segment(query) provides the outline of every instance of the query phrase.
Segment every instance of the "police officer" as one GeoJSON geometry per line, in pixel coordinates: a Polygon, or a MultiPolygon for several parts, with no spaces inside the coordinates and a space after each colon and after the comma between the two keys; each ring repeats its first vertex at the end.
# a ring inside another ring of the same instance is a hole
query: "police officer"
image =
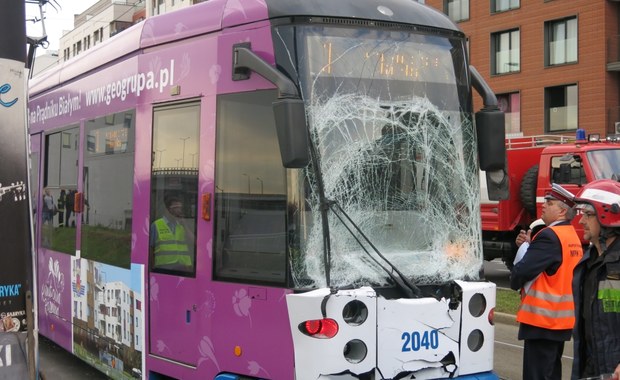
{"type": "Polygon", "coordinates": [[[616,372],[616,378],[620,370],[618,366],[620,359],[620,241],[620,183],[610,179],[594,181],[584,186],[576,195],[577,208],[581,214],[579,221],[584,230],[584,239],[591,243],[584,256],[575,270],[574,289],[577,318],[574,334],[574,357],[572,379],[597,376],[616,372]]]}
{"type": "Polygon", "coordinates": [[[163,217],[156,220],[152,223],[150,233],[150,243],[153,260],[153,267],[157,269],[173,271],[191,272],[193,269],[193,250],[190,244],[191,231],[186,228],[182,222],[183,214],[183,204],[180,198],[173,196],[169,196],[164,199],[165,211],[163,217]]]}
{"type": "Polygon", "coordinates": [[[570,222],[575,215],[573,195],[554,183],[551,190],[545,197],[541,217],[547,226],[534,236],[522,260],[515,264],[511,272],[511,288],[517,290],[523,288],[526,283],[533,280],[530,288],[522,293],[521,304],[517,313],[517,319],[520,323],[518,338],[524,341],[523,368],[523,379],[533,380],[542,379],[548,380],[561,379],[561,359],[564,348],[564,342],[570,340],[575,319],[572,289],[573,271],[583,254],[580,240],[570,222]]]}

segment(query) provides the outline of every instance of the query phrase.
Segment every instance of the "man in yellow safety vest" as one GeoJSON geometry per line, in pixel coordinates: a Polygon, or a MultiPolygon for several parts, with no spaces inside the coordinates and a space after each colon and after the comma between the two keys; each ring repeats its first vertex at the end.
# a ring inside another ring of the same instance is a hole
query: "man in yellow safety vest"
{"type": "Polygon", "coordinates": [[[160,270],[189,272],[193,271],[193,250],[188,239],[191,237],[191,231],[182,223],[183,219],[183,203],[181,199],[174,196],[164,198],[165,211],[163,216],[152,223],[150,233],[150,244],[153,267],[160,270]]]}

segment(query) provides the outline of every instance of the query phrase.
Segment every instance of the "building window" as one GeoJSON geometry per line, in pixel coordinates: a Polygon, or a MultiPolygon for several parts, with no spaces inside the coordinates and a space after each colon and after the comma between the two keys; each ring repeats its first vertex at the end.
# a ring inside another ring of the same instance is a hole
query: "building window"
{"type": "Polygon", "coordinates": [[[454,22],[464,21],[469,19],[469,0],[444,0],[444,11],[454,22]]]}
{"type": "Polygon", "coordinates": [[[548,132],[554,132],[570,130],[576,130],[578,125],[578,88],[576,84],[558,86],[545,88],[545,130],[548,132]]]}
{"type": "Polygon", "coordinates": [[[492,74],[505,74],[520,71],[520,31],[519,29],[499,32],[491,34],[491,46],[492,53],[491,57],[492,65],[492,74]]]}
{"type": "Polygon", "coordinates": [[[505,115],[505,128],[506,134],[513,134],[521,132],[520,123],[520,94],[517,92],[514,93],[500,94],[497,95],[498,104],[500,109],[505,115]]]}
{"type": "Polygon", "coordinates": [[[491,0],[491,12],[494,13],[502,12],[510,10],[519,8],[520,6],[520,0],[491,0]]]}
{"type": "Polygon", "coordinates": [[[578,26],[576,17],[565,18],[565,19],[550,21],[545,23],[546,66],[549,66],[577,62],[577,42],[578,26]]]}

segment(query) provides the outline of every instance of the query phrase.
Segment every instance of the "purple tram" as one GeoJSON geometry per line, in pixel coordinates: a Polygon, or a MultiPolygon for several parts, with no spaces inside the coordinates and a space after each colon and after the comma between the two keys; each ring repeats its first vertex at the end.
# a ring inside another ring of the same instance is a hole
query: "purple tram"
{"type": "Polygon", "coordinates": [[[495,97],[467,60],[465,35],[443,14],[411,0],[325,0],[211,0],[178,11],[149,18],[30,82],[28,114],[32,157],[33,202],[39,211],[50,201],[55,205],[53,216],[36,220],[38,331],[115,379],[363,379],[496,378],[493,371],[495,285],[481,280],[482,253],[479,207],[479,170],[497,171],[503,167],[503,115],[497,110],[495,97]],[[485,107],[473,116],[472,87],[482,95],[485,107]]]}

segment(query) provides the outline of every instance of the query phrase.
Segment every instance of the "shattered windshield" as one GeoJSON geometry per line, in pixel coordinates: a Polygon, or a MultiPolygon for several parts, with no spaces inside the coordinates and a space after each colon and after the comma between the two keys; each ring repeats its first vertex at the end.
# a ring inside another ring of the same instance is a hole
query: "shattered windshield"
{"type": "Polygon", "coordinates": [[[601,150],[589,151],[587,154],[595,179],[609,179],[611,178],[620,179],[620,149],[608,149],[606,150],[601,150]]]}
{"type": "Polygon", "coordinates": [[[391,283],[383,267],[387,267],[374,251],[373,246],[410,280],[420,283],[437,283],[454,279],[477,278],[481,262],[478,172],[463,40],[401,31],[306,26],[297,28],[298,70],[303,93],[307,105],[309,126],[317,160],[303,171],[290,176],[289,197],[295,204],[288,224],[296,230],[298,239],[290,244],[292,275],[296,285],[330,286],[387,285],[391,283]],[[328,216],[329,240],[325,238],[321,215],[321,191],[331,206],[328,216]],[[330,284],[326,284],[324,251],[327,244],[331,245],[330,284]],[[343,221],[350,217],[355,227],[343,221]],[[333,212],[340,207],[344,212],[333,212]]]}

